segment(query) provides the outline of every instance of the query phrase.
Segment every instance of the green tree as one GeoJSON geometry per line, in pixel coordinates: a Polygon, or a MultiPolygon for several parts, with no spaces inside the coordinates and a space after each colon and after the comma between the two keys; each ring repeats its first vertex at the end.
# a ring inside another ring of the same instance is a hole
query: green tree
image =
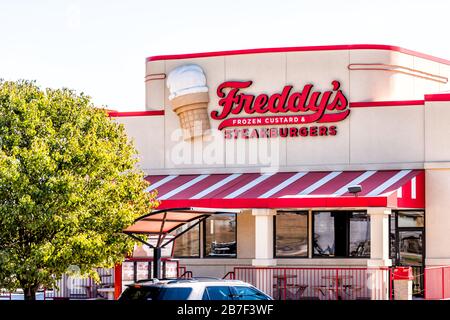
{"type": "Polygon", "coordinates": [[[112,267],[132,251],[134,242],[120,231],[133,223],[134,219],[156,207],[155,193],[144,192],[148,184],[144,179],[143,172],[136,167],[137,151],[127,138],[123,127],[109,118],[105,110],[94,108],[88,96],[66,89],[41,89],[33,82],[26,81],[8,82],[0,80],[0,288],[11,290],[22,288],[26,300],[33,300],[39,287],[51,287],[72,264],[78,266],[82,275],[99,278],[93,267],[112,267]]]}

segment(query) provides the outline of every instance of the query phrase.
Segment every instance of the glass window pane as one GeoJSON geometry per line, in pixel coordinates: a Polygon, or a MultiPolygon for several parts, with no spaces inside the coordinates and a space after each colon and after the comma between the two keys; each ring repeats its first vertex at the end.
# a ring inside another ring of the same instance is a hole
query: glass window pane
{"type": "Polygon", "coordinates": [[[161,293],[159,299],[162,300],[187,300],[190,295],[192,291],[192,288],[183,288],[179,287],[177,288],[165,288],[161,290],[161,293]]]}
{"type": "Polygon", "coordinates": [[[370,221],[368,216],[364,213],[352,213],[350,218],[349,247],[349,255],[352,257],[370,257],[370,221]]]}
{"type": "Polygon", "coordinates": [[[334,217],[331,212],[315,212],[314,215],[314,234],[313,241],[314,251],[314,255],[323,256],[334,256],[335,252],[335,232],[334,217]]]}
{"type": "Polygon", "coordinates": [[[120,300],[158,300],[160,291],[160,289],[155,287],[128,287],[123,293],[120,298],[120,300]]]}
{"type": "Polygon", "coordinates": [[[210,301],[211,300],[232,300],[231,293],[229,287],[225,286],[211,286],[207,288],[208,293],[210,301]]]}
{"type": "MultiPolygon", "coordinates": [[[[200,240],[199,224],[176,239],[174,245],[174,257],[200,257],[200,243],[199,238],[200,240]]],[[[194,224],[199,221],[194,221],[184,225],[176,230],[174,234],[175,235],[179,234],[186,230],[194,224]]]]}
{"type": "Polygon", "coordinates": [[[281,213],[276,216],[275,228],[276,248],[276,257],[307,257],[308,253],[308,218],[307,213],[281,213]]]}
{"type": "Polygon", "coordinates": [[[398,219],[398,226],[399,228],[404,227],[424,227],[424,212],[422,211],[399,211],[398,213],[397,211],[398,219]]]}
{"type": "Polygon", "coordinates": [[[400,263],[401,265],[420,266],[423,264],[423,259],[422,255],[423,251],[423,235],[422,231],[399,231],[400,263]]]}
{"type": "Polygon", "coordinates": [[[205,219],[206,227],[205,234],[206,238],[205,249],[205,256],[210,257],[236,257],[236,214],[217,214],[205,219]]]}
{"type": "Polygon", "coordinates": [[[392,259],[396,259],[397,250],[396,245],[396,226],[395,221],[396,213],[394,212],[392,212],[390,218],[390,258],[392,259]]]}
{"type": "Polygon", "coordinates": [[[313,252],[315,256],[332,257],[370,257],[370,221],[366,212],[333,211],[331,212],[315,212],[313,216],[314,233],[313,240],[314,249],[313,252]]]}
{"type": "Polygon", "coordinates": [[[238,286],[233,288],[236,290],[237,300],[267,300],[267,298],[263,294],[252,288],[248,287],[246,287],[238,286]]]}

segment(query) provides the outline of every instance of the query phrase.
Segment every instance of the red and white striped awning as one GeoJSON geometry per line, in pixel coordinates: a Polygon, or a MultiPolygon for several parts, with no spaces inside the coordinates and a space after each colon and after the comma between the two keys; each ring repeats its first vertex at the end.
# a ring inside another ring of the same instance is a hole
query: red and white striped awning
{"type": "Polygon", "coordinates": [[[251,173],[217,174],[159,175],[146,176],[146,180],[152,183],[146,191],[158,190],[158,198],[161,202],[160,208],[192,207],[223,208],[282,208],[379,207],[406,208],[424,208],[424,170],[372,170],[370,171],[337,171],[301,172],[251,173]],[[349,193],[347,188],[353,185],[361,185],[362,191],[356,196],[349,193]]]}

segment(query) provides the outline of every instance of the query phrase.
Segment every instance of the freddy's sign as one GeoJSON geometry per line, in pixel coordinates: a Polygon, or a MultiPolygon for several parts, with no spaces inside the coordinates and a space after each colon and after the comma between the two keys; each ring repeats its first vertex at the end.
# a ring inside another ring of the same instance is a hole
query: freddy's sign
{"type": "Polygon", "coordinates": [[[245,93],[241,90],[251,87],[252,81],[226,81],[217,87],[217,94],[219,98],[219,109],[211,112],[211,119],[222,120],[217,129],[225,131],[225,138],[239,138],[279,137],[295,136],[336,135],[337,131],[336,126],[328,126],[323,124],[342,121],[349,115],[348,100],[342,92],[338,81],[332,81],[331,90],[323,92],[315,91],[312,84],[305,85],[301,91],[295,91],[291,85],[285,86],[281,92],[270,95],[264,94],[257,95],[245,93]],[[279,125],[297,126],[286,128],[238,129],[226,129],[232,127],[272,126],[279,125]],[[313,123],[318,125],[310,126],[304,126],[313,123]],[[241,116],[242,112],[250,116],[241,116]],[[236,117],[232,115],[241,115],[236,117]]]}

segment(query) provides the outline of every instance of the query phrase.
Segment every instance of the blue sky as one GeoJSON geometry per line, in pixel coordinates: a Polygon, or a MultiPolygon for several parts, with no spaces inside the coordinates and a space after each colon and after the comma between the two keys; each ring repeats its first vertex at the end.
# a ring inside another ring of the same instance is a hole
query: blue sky
{"type": "Polygon", "coordinates": [[[130,0],[126,1],[82,0],[0,0],[0,77],[8,80],[25,79],[34,79],[43,87],[67,87],[84,92],[91,96],[96,105],[105,105],[113,109],[127,111],[144,109],[144,84],[145,58],[154,55],[269,47],[370,43],[395,45],[445,58],[450,59],[450,41],[448,40],[450,1],[438,0],[381,0],[377,1],[351,0],[340,1],[322,0],[273,1],[259,0],[236,1],[196,0],[187,1],[177,0],[130,0]]]}

